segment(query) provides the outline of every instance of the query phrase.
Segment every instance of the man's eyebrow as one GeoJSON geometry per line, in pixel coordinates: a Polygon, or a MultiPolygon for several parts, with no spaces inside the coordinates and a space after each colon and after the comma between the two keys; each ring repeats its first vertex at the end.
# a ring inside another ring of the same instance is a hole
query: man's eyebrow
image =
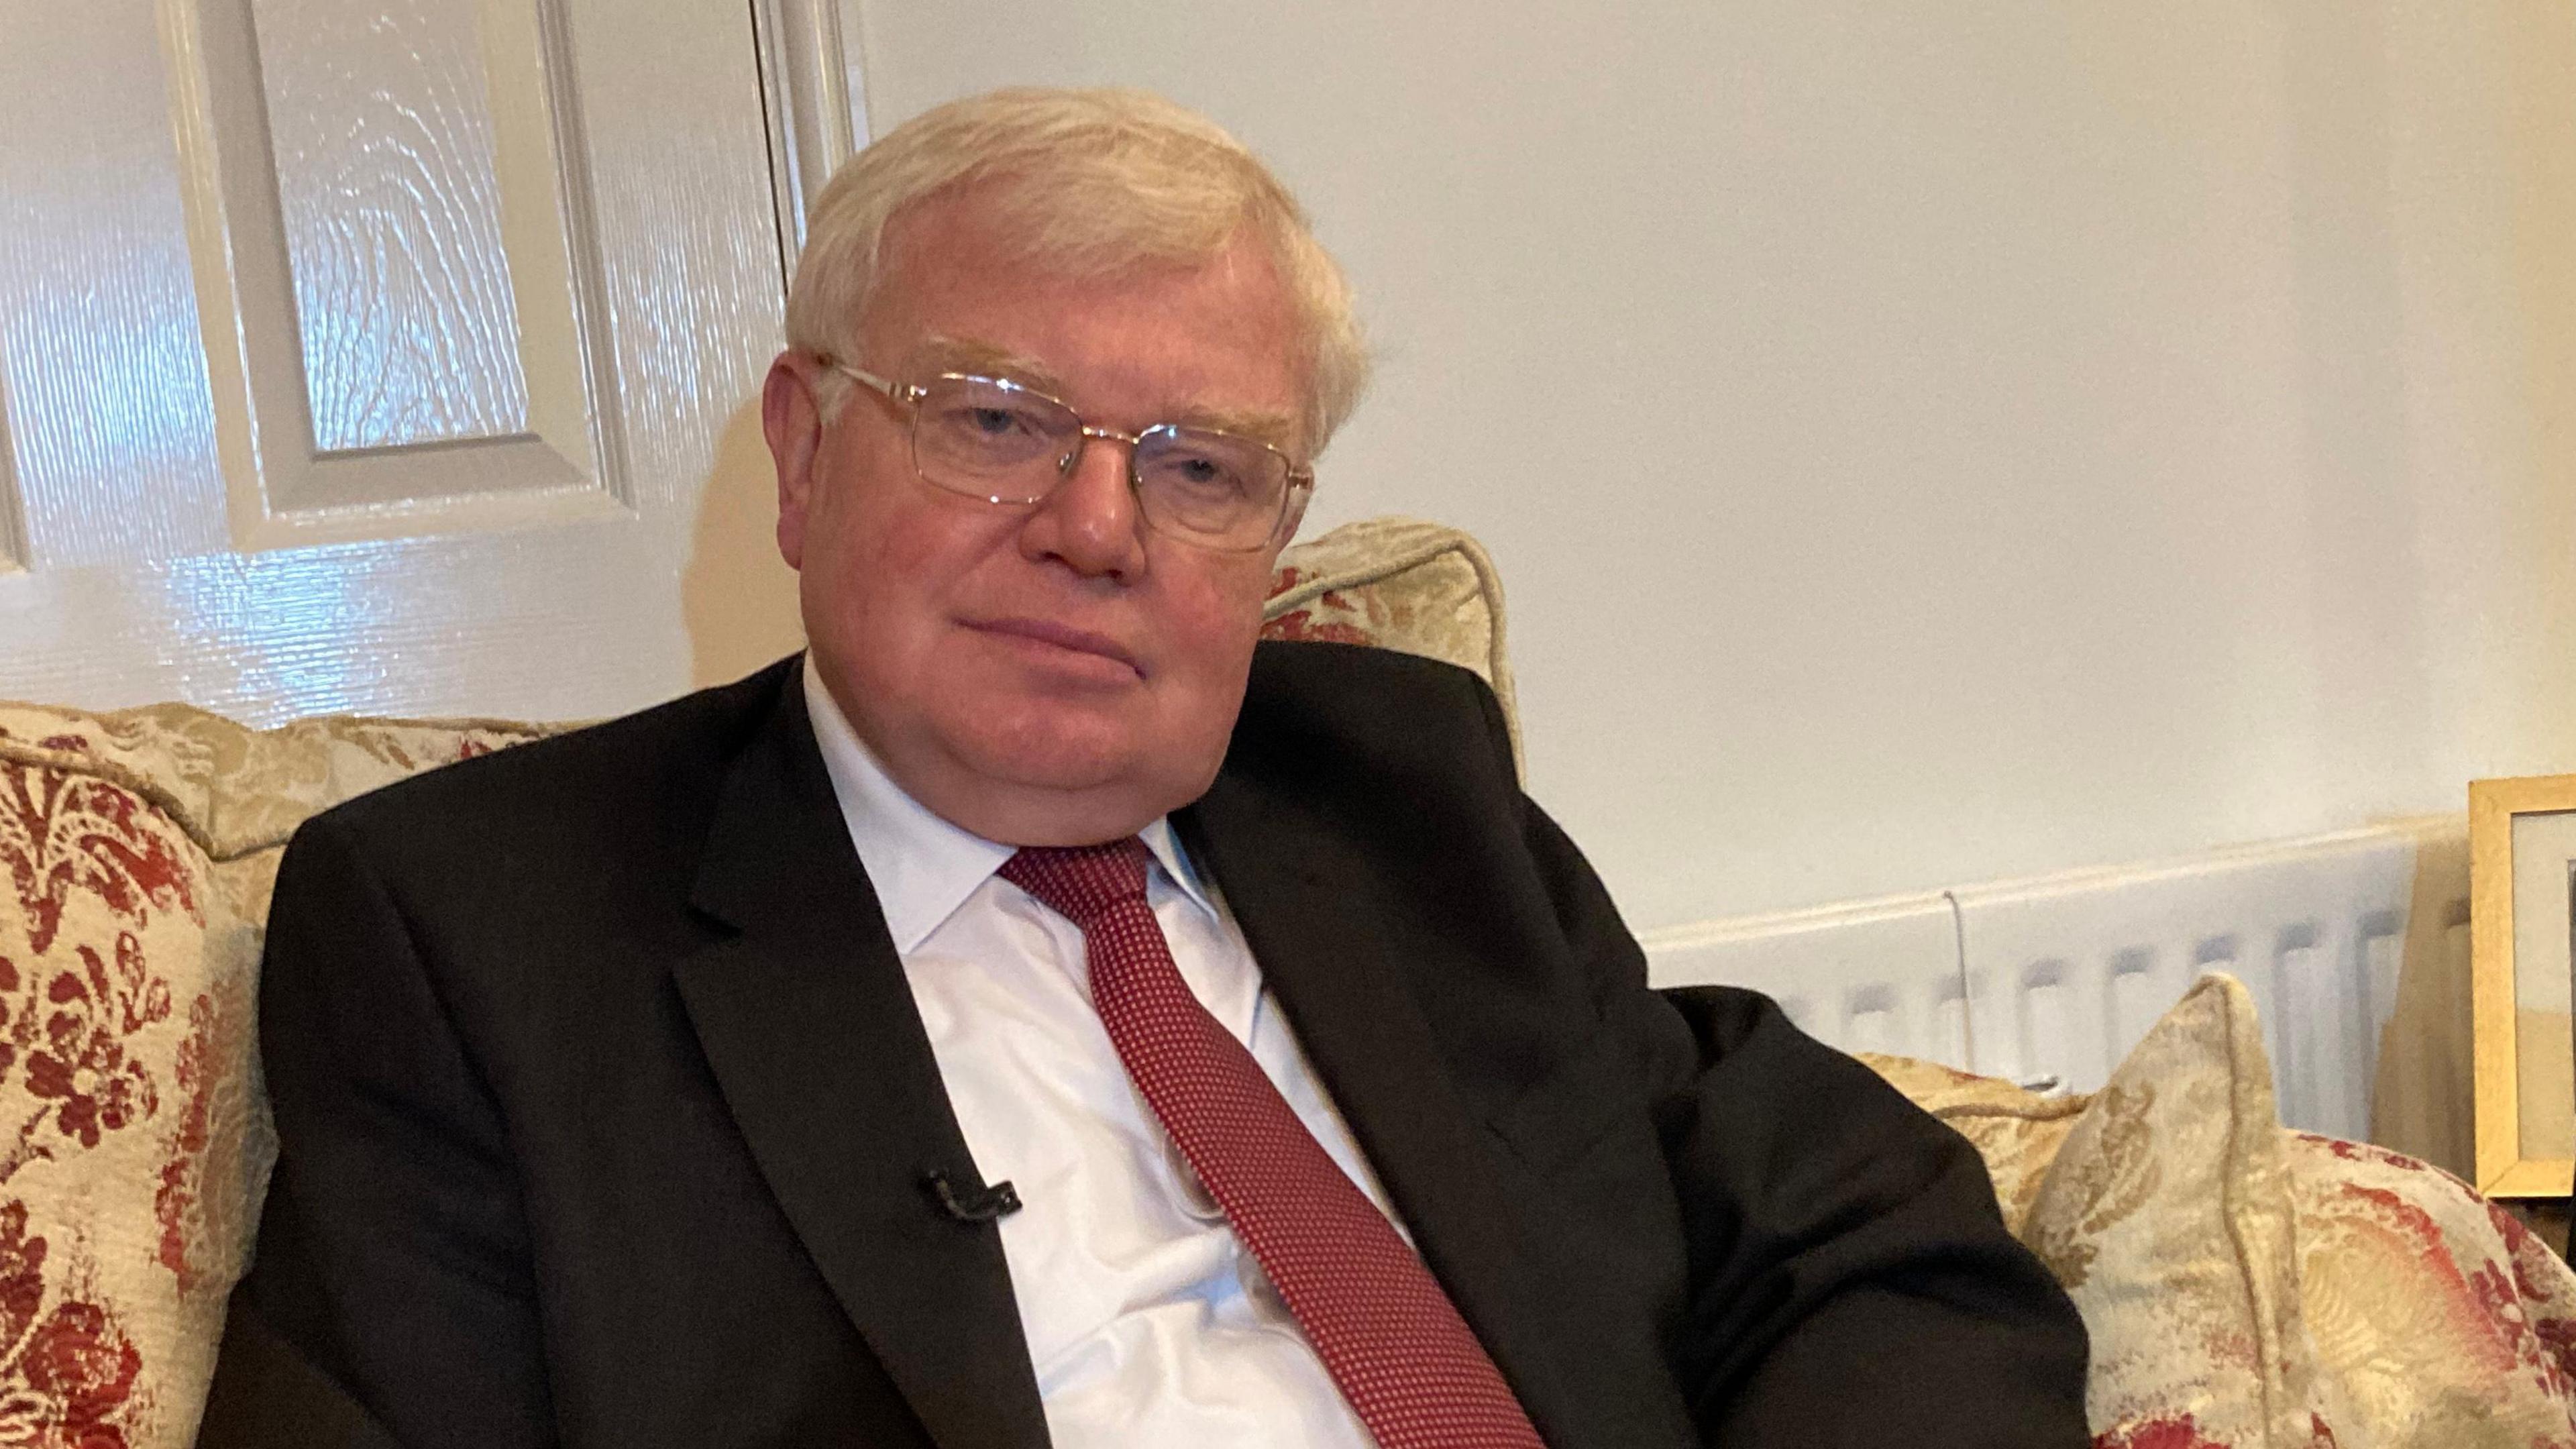
{"type": "Polygon", "coordinates": [[[1289,414],[1265,409],[1242,409],[1195,406],[1183,409],[1169,420],[1177,424],[1214,429],[1260,441],[1287,453],[1296,435],[1295,419],[1289,414]]]}

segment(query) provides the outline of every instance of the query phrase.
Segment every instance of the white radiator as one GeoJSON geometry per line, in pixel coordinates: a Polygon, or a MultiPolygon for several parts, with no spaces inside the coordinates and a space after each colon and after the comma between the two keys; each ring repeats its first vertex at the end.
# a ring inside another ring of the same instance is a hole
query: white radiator
{"type": "Polygon", "coordinates": [[[1656,986],[1727,982],[1771,994],[1804,1030],[1838,1047],[1918,1056],[1979,1072],[2077,1092],[2094,1089],[2201,972],[2223,969],[2247,983],[2261,1009],[2282,1118],[2290,1126],[2356,1139],[2368,1137],[2380,1029],[2394,1010],[2419,853],[2430,832],[2460,832],[2459,821],[2407,822],[2152,863],[1667,929],[1643,938],[1656,986]]]}

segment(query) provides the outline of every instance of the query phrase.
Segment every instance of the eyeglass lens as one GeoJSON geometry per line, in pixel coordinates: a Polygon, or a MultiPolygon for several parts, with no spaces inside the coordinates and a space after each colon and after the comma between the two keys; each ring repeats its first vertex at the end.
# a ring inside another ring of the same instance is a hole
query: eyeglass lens
{"type": "MultiPolygon", "coordinates": [[[[994,379],[946,376],[928,384],[915,405],[914,432],[915,461],[925,480],[951,490],[1004,502],[1033,502],[1047,495],[1071,468],[1085,440],[1080,417],[1056,401],[994,379]]],[[[1161,529],[1234,547],[1262,542],[1279,517],[1289,469],[1285,456],[1257,442],[1212,430],[1163,425],[1147,429],[1136,445],[1130,472],[1147,521],[1161,529]]]]}

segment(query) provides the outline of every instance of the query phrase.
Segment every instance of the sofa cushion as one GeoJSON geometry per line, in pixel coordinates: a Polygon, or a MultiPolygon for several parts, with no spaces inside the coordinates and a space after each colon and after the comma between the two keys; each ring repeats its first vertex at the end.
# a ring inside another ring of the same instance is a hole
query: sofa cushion
{"type": "Polygon", "coordinates": [[[2396,1152],[2278,1128],[2251,998],[2230,978],[2210,976],[2171,1011],[2099,1094],[2055,1097],[1909,1058],[1863,1057],[1917,1103],[1967,1136],[1985,1157],[2009,1225],[2048,1262],[2075,1299],[2095,1340],[2090,1407],[2098,1449],[2243,1449],[2250,1445],[2390,1449],[2576,1449],[2576,1274],[2513,1218],[2449,1175],[2396,1152]]]}
{"type": "Polygon", "coordinates": [[[250,1001],[246,974],[195,971],[194,962],[231,956],[234,936],[203,850],[149,801],[97,775],[0,758],[0,1070],[0,1384],[0,1442],[105,1446],[184,1443],[195,1424],[188,1397],[208,1376],[225,1294],[241,1264],[238,1231],[203,1232],[211,1213],[239,1216],[265,1166],[248,1160],[250,1001]]]}
{"type": "Polygon", "coordinates": [[[1858,1056],[1916,1103],[1970,1140],[1984,1160],[2008,1229],[2020,1238],[2046,1173],[2091,1098],[2082,1096],[2050,1096],[2028,1091],[2004,1080],[1977,1075],[1917,1059],[1863,1053],[1858,1056]]]}
{"type": "Polygon", "coordinates": [[[242,1271],[273,1148],[254,1064],[255,979],[266,906],[283,840],[312,811],[406,774],[530,737],[528,727],[332,720],[258,733],[190,708],[164,707],[103,715],[0,704],[0,1443],[122,1449],[192,1441],[230,1289],[242,1271]]]}
{"type": "Polygon", "coordinates": [[[2303,1324],[2294,1213],[2268,1064],[2250,995],[2231,977],[2210,975],[2194,985],[2079,1112],[2034,1196],[2021,1232],[2085,1311],[2095,1356],[2087,1394],[2093,1426],[2108,1444],[2153,1442],[2151,1433],[2189,1434],[2230,1449],[2299,1449],[2335,1443],[2331,1427],[2343,1421],[2321,1394],[2316,1352],[2303,1324]]]}
{"type": "Polygon", "coordinates": [[[2576,1440],[2576,1274],[2515,1218],[2448,1173],[2387,1149],[2294,1133],[2288,1143],[2291,1195],[2299,1215],[2302,1296],[2306,1320],[2327,1370],[2375,1433],[2374,1444],[2411,1449],[2569,1449],[2576,1440]]]}
{"type": "Polygon", "coordinates": [[[1493,687],[1502,705],[1516,760],[1521,756],[1519,719],[1507,651],[1502,593],[1493,563],[1473,538],[1458,530],[1418,520],[1384,517],[1347,524],[1283,552],[1274,575],[1262,633],[1265,638],[1322,640],[1384,647],[1441,660],[1475,671],[1493,687]]]}

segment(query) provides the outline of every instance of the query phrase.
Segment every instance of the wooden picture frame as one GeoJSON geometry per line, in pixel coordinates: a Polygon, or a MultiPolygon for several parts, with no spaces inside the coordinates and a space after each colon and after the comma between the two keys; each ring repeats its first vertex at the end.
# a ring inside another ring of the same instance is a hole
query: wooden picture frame
{"type": "Polygon", "coordinates": [[[2576,841],[2576,774],[2472,781],[2469,787],[2472,1021],[2476,1187],[2497,1199],[2566,1198],[2576,1194],[2576,1011],[2576,841]]]}

